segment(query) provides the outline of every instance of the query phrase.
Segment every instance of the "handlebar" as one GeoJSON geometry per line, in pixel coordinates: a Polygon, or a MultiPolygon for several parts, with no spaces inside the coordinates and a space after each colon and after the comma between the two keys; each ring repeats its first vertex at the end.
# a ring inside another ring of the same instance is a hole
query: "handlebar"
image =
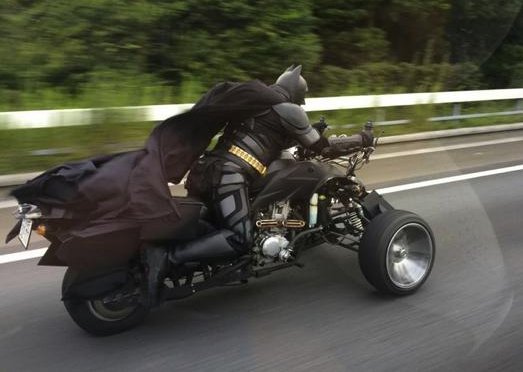
{"type": "MultiPolygon", "coordinates": [[[[328,153],[316,154],[312,151],[302,147],[298,147],[297,155],[299,159],[306,160],[316,158],[323,161],[338,161],[348,162],[347,170],[347,174],[351,174],[370,160],[370,156],[374,151],[377,144],[377,138],[374,137],[374,123],[371,121],[367,121],[360,132],[361,139],[360,143],[354,138],[339,136],[338,147],[335,140],[329,139],[331,151],[330,156],[328,153]],[[343,141],[344,138],[348,138],[346,142],[343,141]]],[[[323,116],[318,123],[313,124],[313,127],[322,134],[328,127],[323,116]]]]}

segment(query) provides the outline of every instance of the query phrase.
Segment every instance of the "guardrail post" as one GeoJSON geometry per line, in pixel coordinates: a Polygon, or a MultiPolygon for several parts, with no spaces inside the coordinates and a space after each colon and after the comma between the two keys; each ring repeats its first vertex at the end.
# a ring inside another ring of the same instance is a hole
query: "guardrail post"
{"type": "Polygon", "coordinates": [[[381,108],[379,108],[375,110],[375,122],[384,122],[386,119],[385,110],[381,108]]]}
{"type": "Polygon", "coordinates": [[[515,111],[522,111],[523,107],[523,99],[518,99],[516,100],[515,111]]]}
{"type": "Polygon", "coordinates": [[[457,103],[454,103],[453,105],[453,109],[452,116],[460,116],[461,114],[461,104],[457,103]]]}

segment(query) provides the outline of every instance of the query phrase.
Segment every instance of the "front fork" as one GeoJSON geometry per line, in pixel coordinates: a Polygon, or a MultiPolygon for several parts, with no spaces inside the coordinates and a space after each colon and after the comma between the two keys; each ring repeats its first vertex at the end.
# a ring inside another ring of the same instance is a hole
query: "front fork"
{"type": "MultiPolygon", "coordinates": [[[[331,204],[331,200],[321,194],[318,196],[317,213],[317,226],[323,226],[322,233],[325,239],[332,244],[339,245],[343,247],[354,251],[358,251],[360,239],[364,233],[365,225],[378,215],[388,210],[394,209],[394,207],[375,191],[368,193],[365,190],[361,195],[361,199],[357,200],[349,197],[335,209],[331,204]]],[[[314,212],[313,203],[314,199],[311,198],[311,205],[310,210],[314,212]]]]}

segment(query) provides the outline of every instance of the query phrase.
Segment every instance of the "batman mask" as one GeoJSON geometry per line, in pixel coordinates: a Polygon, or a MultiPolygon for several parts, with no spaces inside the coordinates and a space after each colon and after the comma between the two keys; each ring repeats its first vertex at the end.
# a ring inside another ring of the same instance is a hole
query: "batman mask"
{"type": "Polygon", "coordinates": [[[292,66],[279,76],[275,83],[275,85],[283,89],[287,93],[289,98],[291,102],[296,104],[301,105],[305,104],[305,95],[308,90],[307,81],[301,76],[302,66],[300,65],[296,67],[292,66]]]}

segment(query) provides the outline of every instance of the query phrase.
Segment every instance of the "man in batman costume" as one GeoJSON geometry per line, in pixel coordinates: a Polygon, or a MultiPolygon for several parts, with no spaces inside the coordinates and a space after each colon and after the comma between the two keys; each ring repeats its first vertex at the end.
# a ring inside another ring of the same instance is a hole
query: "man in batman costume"
{"type": "Polygon", "coordinates": [[[248,189],[251,184],[264,175],[271,162],[279,157],[282,151],[298,143],[316,153],[335,156],[337,149],[372,144],[372,136],[369,132],[330,141],[321,135],[310,123],[305,111],[299,106],[305,103],[305,94],[308,90],[306,81],[301,75],[301,66],[295,67],[291,66],[268,88],[279,96],[279,102],[268,107],[245,120],[237,120],[229,122],[215,147],[198,160],[191,169],[186,185],[189,195],[201,198],[210,208],[216,222],[218,230],[197,240],[182,245],[170,253],[170,258],[175,263],[180,263],[218,257],[243,255],[248,253],[253,242],[248,189]]]}
{"type": "Polygon", "coordinates": [[[217,230],[198,239],[179,245],[169,252],[163,247],[151,247],[148,251],[150,267],[155,267],[149,278],[150,293],[157,291],[156,283],[161,283],[162,277],[161,267],[165,267],[167,259],[175,265],[191,261],[202,261],[219,258],[232,257],[248,254],[253,242],[249,197],[249,186],[265,175],[266,170],[272,161],[278,158],[282,151],[298,143],[302,146],[316,153],[334,157],[348,148],[371,145],[373,140],[372,133],[365,131],[355,136],[326,139],[310,123],[305,111],[299,106],[305,103],[305,95],[308,90],[307,83],[301,75],[301,66],[295,67],[291,66],[268,89],[277,94],[279,101],[243,120],[232,120],[228,122],[222,135],[213,149],[205,153],[191,168],[186,185],[189,196],[202,199],[211,210],[217,230]]]}
{"type": "Polygon", "coordinates": [[[160,236],[148,236],[149,227],[165,226],[167,230],[176,228],[181,219],[178,202],[171,197],[167,182],[178,183],[191,167],[186,185],[189,195],[203,200],[212,211],[217,230],[196,240],[178,246],[168,252],[166,248],[150,244],[145,249],[149,269],[148,284],[153,303],[167,258],[175,265],[190,261],[239,256],[248,253],[252,242],[248,187],[257,179],[263,176],[270,163],[278,157],[281,151],[297,143],[317,153],[335,156],[338,150],[372,144],[372,134],[365,132],[341,139],[327,139],[311,126],[302,106],[308,85],[301,75],[301,66],[291,66],[269,87],[258,81],[218,84],[203,96],[190,111],[167,119],[155,128],[147,141],[144,149],[62,165],[46,172],[11,192],[20,202],[36,204],[58,218],[73,221],[65,239],[71,244],[64,244],[58,253],[49,248],[48,253],[60,261],[70,264],[73,248],[79,239],[88,239],[90,245],[103,243],[104,234],[125,230],[139,231],[140,240],[158,240],[160,236]],[[201,156],[215,135],[225,126],[224,132],[215,147],[201,156]]]}

